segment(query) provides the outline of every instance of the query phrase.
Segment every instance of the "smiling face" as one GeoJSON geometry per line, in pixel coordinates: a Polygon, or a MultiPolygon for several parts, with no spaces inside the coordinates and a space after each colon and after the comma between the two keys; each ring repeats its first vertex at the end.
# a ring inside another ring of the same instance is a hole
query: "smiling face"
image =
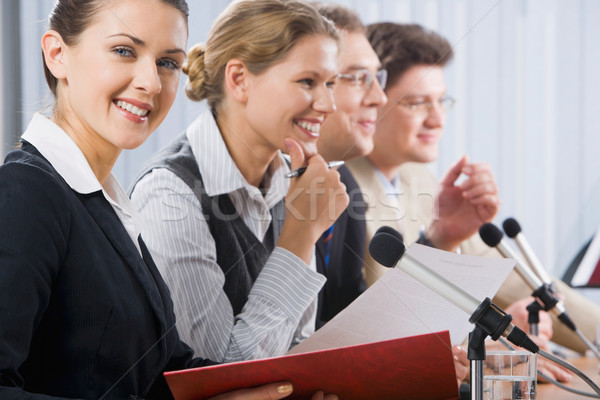
{"type": "MultiPolygon", "coordinates": [[[[377,115],[377,109],[387,103],[387,97],[375,78],[370,87],[357,86],[349,79],[339,79],[333,91],[337,109],[327,120],[323,127],[318,144],[319,152],[326,160],[347,160],[368,154],[373,148],[373,137],[377,115]]],[[[367,71],[372,74],[376,74],[380,67],[380,62],[364,34],[359,32],[351,32],[342,36],[341,51],[339,59],[339,70],[341,74],[354,74],[359,71],[367,71]]]]}
{"type": "Polygon", "coordinates": [[[388,106],[381,108],[374,138],[374,150],[368,158],[381,169],[397,167],[406,162],[419,162],[426,163],[435,161],[438,156],[438,145],[447,117],[439,105],[432,108],[425,113],[415,112],[398,103],[416,103],[430,101],[436,103],[446,95],[446,87],[441,66],[418,65],[410,68],[393,84],[386,90],[389,100],[388,106]]]}
{"type": "Polygon", "coordinates": [[[316,143],[319,136],[321,127],[326,117],[334,111],[332,91],[336,73],[338,48],[336,43],[332,38],[322,35],[308,35],[298,41],[283,60],[273,65],[260,75],[251,75],[248,81],[248,98],[246,108],[247,122],[259,144],[273,151],[279,150],[286,151],[284,140],[287,136],[293,138],[299,142],[308,156],[316,153],[316,143]]]}
{"type": "Polygon", "coordinates": [[[71,136],[88,157],[90,149],[99,154],[118,154],[121,149],[131,149],[141,145],[163,120],[174,101],[179,82],[180,68],[184,60],[187,37],[187,28],[185,20],[179,10],[158,0],[126,0],[122,1],[107,1],[99,10],[88,27],[83,31],[74,46],[65,46],[61,62],[65,65],[64,76],[59,79],[56,122],[71,136]]]}

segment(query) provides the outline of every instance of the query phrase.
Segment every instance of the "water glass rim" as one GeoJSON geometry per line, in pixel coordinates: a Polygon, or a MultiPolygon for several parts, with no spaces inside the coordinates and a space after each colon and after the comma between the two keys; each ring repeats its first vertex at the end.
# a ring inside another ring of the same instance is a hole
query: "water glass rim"
{"type": "Polygon", "coordinates": [[[486,357],[489,355],[506,355],[504,356],[511,355],[521,356],[528,355],[536,355],[536,354],[526,350],[493,350],[489,351],[486,351],[486,357]]]}

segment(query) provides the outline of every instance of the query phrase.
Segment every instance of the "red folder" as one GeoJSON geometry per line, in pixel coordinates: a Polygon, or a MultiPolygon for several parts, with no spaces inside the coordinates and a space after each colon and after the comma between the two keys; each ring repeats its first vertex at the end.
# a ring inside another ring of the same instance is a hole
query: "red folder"
{"type": "Polygon", "coordinates": [[[194,400],[207,399],[218,394],[247,387],[253,387],[272,382],[291,381],[295,391],[288,399],[310,399],[313,393],[318,390],[337,394],[342,400],[365,399],[389,400],[416,399],[459,399],[449,333],[446,331],[435,333],[335,349],[290,355],[274,358],[233,363],[164,373],[166,379],[176,400],[194,400]]]}

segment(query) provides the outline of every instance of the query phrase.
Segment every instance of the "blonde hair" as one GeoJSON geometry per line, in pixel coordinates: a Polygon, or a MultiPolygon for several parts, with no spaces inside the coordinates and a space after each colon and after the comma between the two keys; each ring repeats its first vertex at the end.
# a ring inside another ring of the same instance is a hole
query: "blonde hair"
{"type": "Polygon", "coordinates": [[[188,51],[187,60],[183,67],[183,72],[189,76],[186,86],[186,94],[191,100],[198,101],[206,99],[211,110],[215,112],[224,95],[223,88],[225,66],[230,59],[237,58],[243,62],[251,73],[257,75],[263,72],[278,61],[283,59],[300,39],[308,35],[325,35],[339,42],[339,38],[337,30],[332,22],[320,15],[315,7],[305,2],[294,0],[239,0],[231,3],[216,20],[212,27],[205,45],[197,44],[188,51]]]}

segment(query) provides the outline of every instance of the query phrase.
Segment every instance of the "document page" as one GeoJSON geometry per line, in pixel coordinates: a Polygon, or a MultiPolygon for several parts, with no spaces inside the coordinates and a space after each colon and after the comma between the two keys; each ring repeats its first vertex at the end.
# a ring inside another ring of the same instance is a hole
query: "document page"
{"type": "MultiPolygon", "coordinates": [[[[350,305],[310,337],[292,349],[289,354],[300,353],[355,345],[449,330],[452,345],[462,343],[473,328],[468,320],[470,316],[450,302],[399,269],[392,268],[350,305]]],[[[492,298],[511,271],[515,264],[514,260],[494,257],[481,257],[456,254],[413,243],[407,250],[408,254],[480,301],[488,297],[492,298]]]]}

